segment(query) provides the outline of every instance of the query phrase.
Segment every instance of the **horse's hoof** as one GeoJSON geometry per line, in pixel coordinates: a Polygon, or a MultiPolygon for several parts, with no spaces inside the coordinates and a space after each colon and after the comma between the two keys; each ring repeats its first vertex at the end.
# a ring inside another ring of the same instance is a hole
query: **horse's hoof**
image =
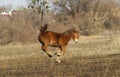
{"type": "Polygon", "coordinates": [[[50,54],[48,55],[50,59],[51,58],[54,56],[50,54]]]}
{"type": "Polygon", "coordinates": [[[61,61],[59,60],[57,60],[54,62],[61,63],[61,61]]]}
{"type": "Polygon", "coordinates": [[[56,53],[57,56],[61,56],[63,54],[61,53],[56,53]]]}
{"type": "Polygon", "coordinates": [[[53,55],[50,51],[49,53],[47,53],[50,58],[54,56],[53,55]]]}
{"type": "Polygon", "coordinates": [[[58,53],[55,53],[55,55],[60,56],[58,53]]]}

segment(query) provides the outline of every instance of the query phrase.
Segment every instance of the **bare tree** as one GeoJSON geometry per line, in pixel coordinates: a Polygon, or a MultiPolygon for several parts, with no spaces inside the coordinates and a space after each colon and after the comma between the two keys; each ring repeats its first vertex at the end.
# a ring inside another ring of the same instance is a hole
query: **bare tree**
{"type": "Polygon", "coordinates": [[[37,23],[37,25],[39,25],[39,30],[41,28],[41,26],[43,26],[43,21],[44,21],[44,14],[45,14],[46,8],[45,4],[46,4],[45,0],[29,0],[29,5],[28,5],[28,8],[31,8],[33,11],[35,15],[36,21],[35,23],[37,23]],[[40,25],[39,24],[40,24],[40,25]]]}

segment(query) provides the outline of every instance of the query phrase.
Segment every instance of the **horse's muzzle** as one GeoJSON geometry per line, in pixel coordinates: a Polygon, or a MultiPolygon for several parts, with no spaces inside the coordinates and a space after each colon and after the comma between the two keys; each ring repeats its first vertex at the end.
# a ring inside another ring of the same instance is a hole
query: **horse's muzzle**
{"type": "Polygon", "coordinates": [[[75,39],[75,43],[78,43],[78,39],[75,39]]]}

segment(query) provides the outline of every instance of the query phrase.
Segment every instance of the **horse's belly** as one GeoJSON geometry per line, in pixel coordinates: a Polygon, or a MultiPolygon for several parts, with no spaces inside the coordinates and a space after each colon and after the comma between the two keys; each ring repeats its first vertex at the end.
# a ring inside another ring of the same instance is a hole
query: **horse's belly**
{"type": "Polygon", "coordinates": [[[48,45],[58,47],[60,45],[58,43],[54,41],[50,41],[50,44],[48,45]]]}

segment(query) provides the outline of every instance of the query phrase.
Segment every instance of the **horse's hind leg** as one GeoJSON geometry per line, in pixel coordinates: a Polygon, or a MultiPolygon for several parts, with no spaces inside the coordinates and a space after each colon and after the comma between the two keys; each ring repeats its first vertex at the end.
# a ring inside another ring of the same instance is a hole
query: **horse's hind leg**
{"type": "Polygon", "coordinates": [[[59,49],[55,54],[55,55],[60,56],[61,54],[61,49],[59,49]]]}
{"type": "Polygon", "coordinates": [[[46,44],[42,45],[42,50],[44,50],[46,54],[50,57],[54,56],[53,55],[50,51],[46,50],[48,49],[48,45],[44,45],[46,44]]]}
{"type": "Polygon", "coordinates": [[[56,61],[56,62],[61,63],[60,56],[57,56],[56,61]]]}

